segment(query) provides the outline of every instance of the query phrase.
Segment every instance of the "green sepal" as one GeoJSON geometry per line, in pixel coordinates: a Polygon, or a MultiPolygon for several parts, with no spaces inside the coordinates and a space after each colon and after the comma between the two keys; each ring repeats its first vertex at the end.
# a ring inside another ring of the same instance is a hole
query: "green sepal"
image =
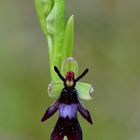
{"type": "Polygon", "coordinates": [[[65,77],[66,73],[69,71],[73,71],[75,73],[75,77],[79,76],[78,75],[78,64],[76,60],[72,57],[67,58],[63,63],[62,66],[62,70],[61,70],[64,77],[65,77]]]}
{"type": "Polygon", "coordinates": [[[62,90],[64,86],[63,87],[63,82],[61,81],[52,81],[48,86],[48,93],[49,97],[51,97],[55,98],[59,97],[62,90]]]}
{"type": "Polygon", "coordinates": [[[77,94],[79,95],[80,99],[87,100],[91,100],[92,98],[91,94],[92,94],[94,90],[92,86],[89,84],[81,82],[77,82],[76,85],[77,94]]]}

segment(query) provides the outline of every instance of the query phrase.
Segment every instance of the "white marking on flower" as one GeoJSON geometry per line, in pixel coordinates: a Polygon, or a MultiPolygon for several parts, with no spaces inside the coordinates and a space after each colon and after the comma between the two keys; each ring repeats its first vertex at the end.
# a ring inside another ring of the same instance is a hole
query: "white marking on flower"
{"type": "Polygon", "coordinates": [[[75,59],[73,57],[69,57],[65,60],[67,61],[71,61],[75,59]]]}
{"type": "Polygon", "coordinates": [[[53,87],[53,82],[51,82],[48,86],[48,92],[52,92],[51,91],[53,87]]]}
{"type": "Polygon", "coordinates": [[[93,91],[94,93],[94,88],[91,86],[89,90],[90,95],[92,95],[93,91]]]}
{"type": "Polygon", "coordinates": [[[75,118],[76,118],[77,114],[77,104],[72,104],[68,105],[66,104],[62,104],[60,105],[59,106],[59,116],[65,118],[68,116],[70,119],[75,118]]]}

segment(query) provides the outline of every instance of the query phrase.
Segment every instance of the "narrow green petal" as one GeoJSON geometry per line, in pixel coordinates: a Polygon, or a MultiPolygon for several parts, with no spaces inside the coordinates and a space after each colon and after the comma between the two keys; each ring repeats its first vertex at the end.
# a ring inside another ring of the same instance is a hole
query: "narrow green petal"
{"type": "Polygon", "coordinates": [[[55,98],[59,97],[64,86],[63,87],[63,82],[61,81],[53,81],[49,84],[48,89],[48,95],[51,97],[55,98]]]}
{"type": "Polygon", "coordinates": [[[90,84],[79,82],[77,82],[76,87],[78,95],[79,95],[80,99],[87,100],[91,100],[92,99],[91,95],[93,92],[94,91],[92,86],[90,84]]]}

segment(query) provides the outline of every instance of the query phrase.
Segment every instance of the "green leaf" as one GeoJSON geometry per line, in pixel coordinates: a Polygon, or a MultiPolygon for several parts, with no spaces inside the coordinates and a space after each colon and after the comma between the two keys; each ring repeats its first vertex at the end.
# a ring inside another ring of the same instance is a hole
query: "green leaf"
{"type": "Polygon", "coordinates": [[[48,16],[46,20],[46,24],[48,32],[49,32],[49,36],[47,36],[48,40],[48,42],[50,41],[49,51],[50,59],[50,63],[51,75],[52,81],[59,80],[55,72],[54,71],[54,66],[56,66],[60,69],[61,68],[63,52],[62,54],[62,47],[64,36],[65,28],[66,24],[65,17],[65,1],[63,0],[56,0],[54,1],[54,5],[52,9],[52,10],[48,16]]]}
{"type": "Polygon", "coordinates": [[[87,100],[91,100],[92,99],[91,95],[93,92],[94,91],[92,86],[90,84],[79,82],[77,82],[76,87],[77,92],[81,100],[82,99],[87,100]]]}
{"type": "Polygon", "coordinates": [[[63,47],[62,49],[64,38],[64,34],[66,26],[65,13],[65,0],[55,0],[54,9],[53,7],[54,17],[54,39],[53,50],[53,54],[51,58],[49,59],[52,59],[51,71],[52,75],[52,81],[57,80],[55,81],[59,80],[56,74],[53,69],[54,66],[57,66],[60,70],[61,68],[62,62],[62,58],[64,54],[63,53],[63,47]]]}

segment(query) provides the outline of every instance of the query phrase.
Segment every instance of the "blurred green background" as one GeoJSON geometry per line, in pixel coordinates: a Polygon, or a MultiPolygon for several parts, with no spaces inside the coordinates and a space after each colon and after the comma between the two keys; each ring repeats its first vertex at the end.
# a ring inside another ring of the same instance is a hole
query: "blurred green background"
{"type": "MultiPolygon", "coordinates": [[[[75,17],[75,59],[78,60],[81,72],[85,67],[89,67],[90,71],[88,76],[83,80],[94,85],[95,91],[92,101],[84,101],[85,106],[89,109],[94,120],[94,126],[90,125],[79,116],[84,135],[84,140],[140,140],[140,73],[140,0],[88,0],[84,1],[78,0],[67,0],[67,17],[74,13],[75,17]]],[[[41,123],[40,119],[46,109],[54,100],[47,96],[47,87],[50,81],[49,66],[47,43],[43,34],[41,31],[39,21],[35,11],[34,0],[6,0],[0,2],[0,140],[49,140],[51,130],[54,125],[58,115],[56,115],[45,123],[41,123]]]]}

